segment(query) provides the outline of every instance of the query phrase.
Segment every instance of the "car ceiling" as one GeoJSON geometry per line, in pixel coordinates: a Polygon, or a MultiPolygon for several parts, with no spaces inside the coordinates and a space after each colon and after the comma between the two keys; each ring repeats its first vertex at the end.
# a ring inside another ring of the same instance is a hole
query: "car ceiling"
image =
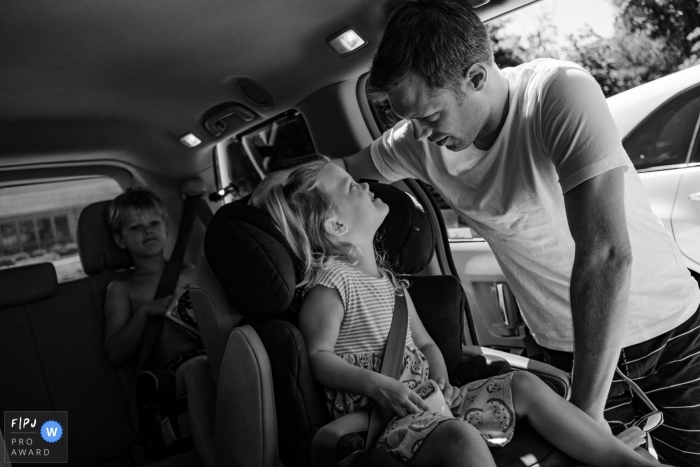
{"type": "MultiPolygon", "coordinates": [[[[149,170],[175,176],[196,173],[211,165],[211,147],[217,140],[206,133],[199,120],[208,109],[225,102],[242,102],[261,116],[255,123],[285,111],[316,91],[333,83],[356,78],[366,71],[386,23],[388,14],[400,1],[355,0],[351,1],[325,0],[138,0],[26,0],[0,2],[0,151],[0,166],[55,160],[115,159],[149,170]],[[369,46],[343,59],[326,45],[326,38],[350,25],[369,41],[369,46]],[[235,78],[251,78],[273,96],[275,106],[265,111],[248,102],[235,88],[235,78]],[[192,131],[205,142],[194,150],[184,148],[176,138],[192,131]]],[[[492,1],[485,10],[486,18],[530,1],[492,1]]],[[[230,130],[241,131],[246,123],[230,130]]]]}

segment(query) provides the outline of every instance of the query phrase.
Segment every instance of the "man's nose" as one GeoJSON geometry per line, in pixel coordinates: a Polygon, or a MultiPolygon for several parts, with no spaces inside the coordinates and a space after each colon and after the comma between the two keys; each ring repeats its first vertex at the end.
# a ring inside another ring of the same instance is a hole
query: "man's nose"
{"type": "Polygon", "coordinates": [[[415,140],[421,141],[430,136],[432,132],[430,128],[417,120],[412,120],[414,135],[415,140]]]}

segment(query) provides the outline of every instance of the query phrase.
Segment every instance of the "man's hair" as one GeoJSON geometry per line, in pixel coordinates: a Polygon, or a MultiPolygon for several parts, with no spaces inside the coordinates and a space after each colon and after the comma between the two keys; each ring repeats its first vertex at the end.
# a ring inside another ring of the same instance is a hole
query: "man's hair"
{"type": "Polygon", "coordinates": [[[421,79],[426,85],[434,89],[448,89],[461,96],[461,86],[468,68],[476,62],[493,63],[493,54],[489,36],[482,22],[465,0],[418,0],[405,2],[393,12],[372,62],[367,88],[367,96],[374,100],[382,100],[408,79],[414,77],[421,79]]]}
{"type": "Polygon", "coordinates": [[[124,225],[128,210],[135,210],[139,213],[152,210],[157,211],[167,225],[168,218],[167,210],[159,197],[147,188],[138,187],[130,189],[113,199],[110,203],[107,210],[107,222],[111,232],[118,235],[124,225]]]}

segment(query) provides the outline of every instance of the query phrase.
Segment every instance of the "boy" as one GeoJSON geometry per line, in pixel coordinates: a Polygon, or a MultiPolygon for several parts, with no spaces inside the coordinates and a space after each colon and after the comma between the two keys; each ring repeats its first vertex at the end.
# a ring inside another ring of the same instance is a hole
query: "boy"
{"type": "MultiPolygon", "coordinates": [[[[171,307],[177,305],[173,296],[153,299],[165,265],[164,250],[169,234],[167,211],[159,198],[148,189],[138,188],[127,191],[115,198],[108,207],[108,224],[118,247],[128,251],[134,262],[134,269],[131,275],[124,280],[113,280],[107,287],[105,303],[105,335],[104,346],[109,361],[118,367],[136,360],[148,319],[165,319],[165,313],[171,307]]],[[[189,393],[190,421],[195,444],[206,465],[213,465],[213,459],[203,459],[213,453],[213,449],[205,449],[206,445],[213,442],[213,421],[215,389],[200,338],[192,335],[171,321],[166,319],[158,340],[151,351],[146,368],[164,368],[172,372],[170,384],[174,386],[176,399],[189,393]]],[[[185,289],[189,285],[194,267],[190,264],[184,264],[179,277],[175,296],[186,305],[189,301],[189,294],[185,289]]],[[[157,381],[156,388],[162,386],[164,381],[157,381]]]]}

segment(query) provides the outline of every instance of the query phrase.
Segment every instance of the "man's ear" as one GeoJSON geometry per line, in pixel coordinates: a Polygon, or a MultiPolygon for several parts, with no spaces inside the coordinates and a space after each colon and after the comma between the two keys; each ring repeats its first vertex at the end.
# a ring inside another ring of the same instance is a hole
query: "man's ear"
{"type": "Polygon", "coordinates": [[[325,230],[329,235],[338,237],[343,235],[348,232],[348,227],[340,222],[334,217],[330,217],[324,221],[323,225],[325,230]]]}
{"type": "Polygon", "coordinates": [[[478,62],[471,65],[467,70],[465,74],[465,80],[463,85],[468,89],[475,91],[480,91],[484,89],[489,74],[489,70],[484,63],[478,62]]]}
{"type": "Polygon", "coordinates": [[[113,239],[116,245],[121,249],[126,249],[126,245],[121,234],[117,233],[116,233],[114,234],[113,235],[113,239]]]}

